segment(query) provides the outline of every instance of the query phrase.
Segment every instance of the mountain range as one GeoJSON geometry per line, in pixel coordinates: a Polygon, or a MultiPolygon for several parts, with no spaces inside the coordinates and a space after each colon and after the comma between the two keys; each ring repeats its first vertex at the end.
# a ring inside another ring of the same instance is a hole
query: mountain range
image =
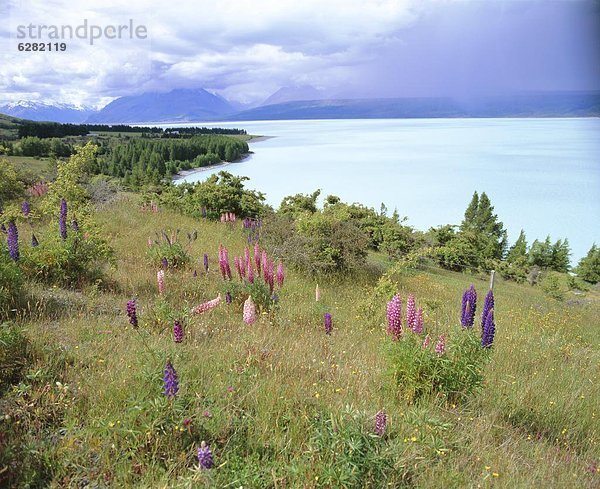
{"type": "Polygon", "coordinates": [[[324,99],[324,94],[313,87],[308,86],[282,87],[258,106],[241,110],[240,104],[230,102],[220,96],[201,89],[177,89],[165,93],[151,92],[117,98],[100,110],[67,105],[34,102],[0,105],[0,113],[33,120],[80,123],[142,123],[232,121],[303,119],[394,118],[509,117],[565,117],[600,116],[600,92],[550,92],[467,98],[420,98],[324,99]]]}

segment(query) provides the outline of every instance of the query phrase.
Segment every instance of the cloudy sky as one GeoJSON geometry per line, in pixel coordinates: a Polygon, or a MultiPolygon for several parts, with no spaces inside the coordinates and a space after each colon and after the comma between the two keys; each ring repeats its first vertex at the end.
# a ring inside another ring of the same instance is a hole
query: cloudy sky
{"type": "Polygon", "coordinates": [[[138,0],[0,0],[0,101],[35,100],[101,106],[116,97],[150,91],[166,91],[176,88],[204,88],[243,103],[259,103],[282,86],[311,85],[331,97],[460,96],[539,90],[581,90],[600,89],[600,0],[186,0],[170,1],[138,0]],[[18,42],[40,40],[16,38],[18,25],[80,26],[85,20],[102,28],[124,24],[145,25],[149,31],[146,39],[97,39],[92,46],[84,39],[66,39],[66,52],[36,53],[18,51],[18,42]]]}

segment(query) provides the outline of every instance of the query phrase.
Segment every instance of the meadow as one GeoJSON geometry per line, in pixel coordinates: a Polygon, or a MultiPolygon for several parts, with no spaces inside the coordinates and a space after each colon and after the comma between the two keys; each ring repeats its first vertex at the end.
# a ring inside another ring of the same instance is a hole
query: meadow
{"type": "Polygon", "coordinates": [[[233,288],[220,274],[217,257],[220,244],[227,247],[231,256],[242,255],[247,242],[240,222],[225,223],[189,217],[163,207],[149,211],[139,194],[119,193],[116,199],[93,212],[103,234],[115,250],[113,264],[101,280],[72,290],[33,284],[30,303],[2,327],[3,352],[0,363],[15,370],[1,397],[0,484],[17,487],[478,487],[598,487],[600,406],[598,319],[600,312],[597,290],[559,302],[537,288],[497,279],[494,287],[496,335],[483,367],[483,382],[472,394],[453,400],[436,394],[411,400],[403,386],[392,382],[388,349],[393,341],[386,332],[386,291],[400,292],[404,305],[409,293],[424,310],[424,330],[433,340],[445,334],[447,356],[453,356],[461,334],[461,294],[472,282],[480,295],[478,318],[490,277],[442,270],[427,262],[415,267],[402,267],[371,253],[366,267],[349,274],[311,278],[286,266],[284,286],[275,288],[279,300],[249,325],[243,321],[244,294],[234,294],[233,301],[194,316],[190,309],[233,288]],[[179,228],[182,234],[198,232],[186,251],[193,260],[183,267],[166,267],[163,294],[158,292],[156,264],[148,257],[149,241],[164,230],[168,236],[179,228]],[[179,391],[169,399],[163,393],[163,371],[168,360],[177,371],[179,391]],[[215,465],[209,469],[198,468],[197,451],[203,440],[209,445],[215,465]],[[126,314],[126,302],[136,298],[138,327],[134,329],[126,314]],[[375,433],[375,416],[383,410],[387,421],[383,435],[375,433]],[[173,320],[182,320],[184,333],[181,343],[174,342],[173,320]],[[332,334],[324,334],[324,313],[332,314],[332,334]],[[205,252],[209,258],[209,271],[202,265],[205,252]],[[315,301],[317,280],[321,297],[315,301]]]}

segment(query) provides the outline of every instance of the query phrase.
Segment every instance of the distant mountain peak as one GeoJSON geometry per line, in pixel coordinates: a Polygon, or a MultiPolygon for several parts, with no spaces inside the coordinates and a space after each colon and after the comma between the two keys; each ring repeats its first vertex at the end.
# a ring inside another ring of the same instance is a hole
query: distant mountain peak
{"type": "Polygon", "coordinates": [[[69,104],[46,101],[21,100],[16,102],[10,102],[0,106],[0,113],[2,113],[16,117],[38,121],[49,121],[65,123],[80,123],[86,120],[95,110],[92,108],[81,105],[69,104]]]}
{"type": "Polygon", "coordinates": [[[260,106],[279,104],[289,102],[298,101],[319,100],[325,98],[323,92],[310,85],[298,85],[294,86],[290,86],[282,87],[266,99],[260,106]]]}

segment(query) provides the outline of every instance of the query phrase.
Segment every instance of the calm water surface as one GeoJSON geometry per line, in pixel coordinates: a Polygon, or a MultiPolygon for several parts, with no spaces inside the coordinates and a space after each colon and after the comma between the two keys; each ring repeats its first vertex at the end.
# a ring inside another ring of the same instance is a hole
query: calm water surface
{"type": "MultiPolygon", "coordinates": [[[[490,197],[496,212],[507,228],[512,242],[523,228],[530,244],[535,238],[543,239],[549,233],[553,239],[569,237],[575,261],[585,254],[593,242],[600,242],[600,119],[459,119],[272,121],[219,123],[212,126],[244,128],[251,134],[275,136],[271,139],[250,144],[253,155],[245,160],[225,167],[229,172],[250,177],[249,187],[265,192],[269,203],[277,207],[284,196],[297,193],[309,193],[320,187],[323,196],[334,194],[349,202],[359,202],[378,209],[383,202],[390,211],[397,208],[401,216],[407,216],[409,224],[422,231],[439,224],[459,223],[474,190],[485,191],[490,197]]],[[[199,172],[187,177],[187,181],[203,180],[217,169],[199,172]]]]}

